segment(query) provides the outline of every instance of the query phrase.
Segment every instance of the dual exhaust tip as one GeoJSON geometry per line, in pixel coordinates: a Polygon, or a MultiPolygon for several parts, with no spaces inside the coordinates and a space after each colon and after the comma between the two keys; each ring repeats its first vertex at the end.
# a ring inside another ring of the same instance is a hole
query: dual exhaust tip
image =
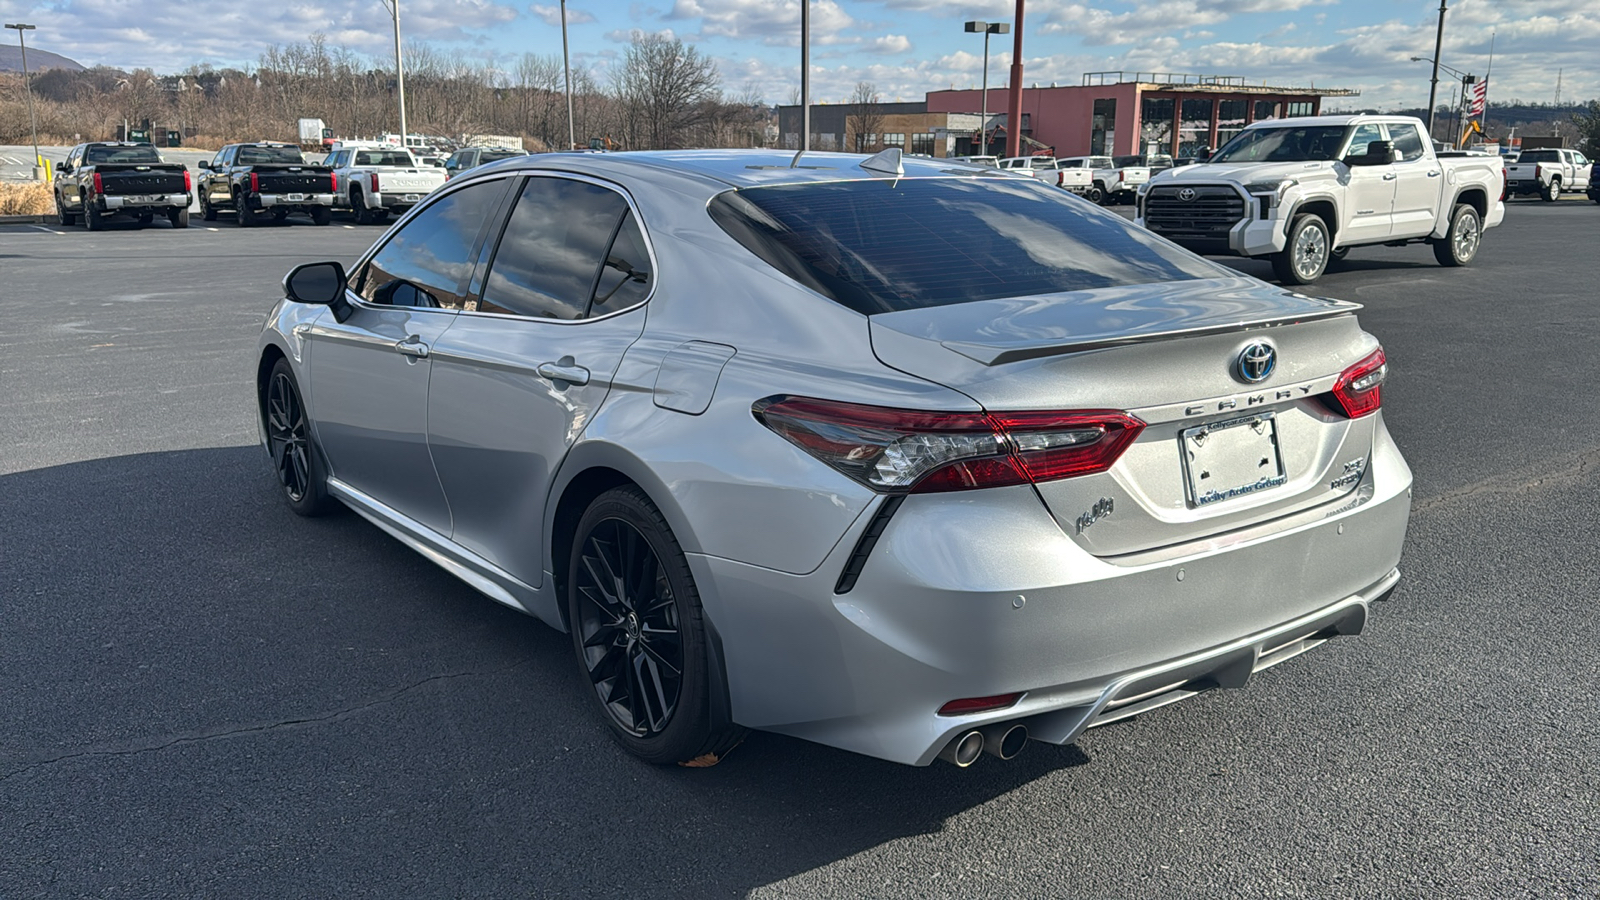
{"type": "Polygon", "coordinates": [[[938,757],[962,768],[970,767],[984,751],[1003,760],[1010,760],[1019,754],[1029,739],[1028,730],[1025,725],[1013,722],[992,724],[965,732],[952,739],[940,753],[938,757]]]}

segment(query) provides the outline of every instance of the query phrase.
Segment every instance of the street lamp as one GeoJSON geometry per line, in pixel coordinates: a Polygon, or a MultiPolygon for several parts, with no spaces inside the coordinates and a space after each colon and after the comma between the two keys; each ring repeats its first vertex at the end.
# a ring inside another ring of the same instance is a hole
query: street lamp
{"type": "Polygon", "coordinates": [[[982,84],[982,116],[980,124],[980,132],[983,137],[982,155],[988,155],[989,140],[988,135],[987,81],[989,48],[989,34],[1009,34],[1011,27],[1009,23],[991,23],[983,21],[967,21],[964,28],[967,33],[984,33],[984,41],[982,84]]]}
{"type": "Polygon", "coordinates": [[[1434,65],[1431,81],[1428,105],[1428,124],[1430,136],[1430,140],[1433,140],[1433,132],[1435,121],[1435,110],[1439,65],[1438,60],[1442,53],[1442,39],[1445,14],[1447,10],[1446,0],[1440,0],[1439,15],[1437,28],[1435,54],[1431,61],[1434,65]]]}
{"type": "MultiPolygon", "coordinates": [[[[1434,70],[1434,82],[1436,86],[1438,70],[1442,70],[1460,80],[1464,100],[1465,86],[1478,82],[1477,76],[1463,72],[1440,62],[1435,58],[1413,56],[1409,59],[1414,62],[1421,61],[1433,64],[1434,70]]],[[[1431,105],[1435,102],[1434,93],[1430,92],[1429,126],[1430,140],[1435,136],[1433,131],[1435,112],[1431,105]]],[[[1452,118],[1451,129],[1452,135],[1455,128],[1455,119],[1452,118]]],[[[1459,100],[1452,104],[1454,116],[1454,109],[1459,106],[1459,100]]]]}
{"type": "Polygon", "coordinates": [[[402,52],[401,48],[399,0],[380,0],[391,13],[393,21],[395,55],[397,74],[396,82],[399,112],[400,132],[400,147],[407,148],[407,128],[404,93],[402,52]]]}
{"type": "Polygon", "coordinates": [[[32,99],[31,84],[27,67],[24,35],[27,30],[36,30],[36,26],[31,24],[17,23],[13,24],[7,23],[4,28],[18,30],[25,89],[27,99],[35,158],[33,169],[34,180],[38,180],[42,167],[42,161],[38,149],[36,121],[32,99]]]}

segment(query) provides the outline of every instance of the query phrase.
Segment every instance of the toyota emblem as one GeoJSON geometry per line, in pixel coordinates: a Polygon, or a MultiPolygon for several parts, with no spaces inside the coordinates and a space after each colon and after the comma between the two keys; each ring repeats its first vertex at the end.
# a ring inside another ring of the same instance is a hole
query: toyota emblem
{"type": "Polygon", "coordinates": [[[1238,377],[1248,383],[1258,383],[1268,378],[1275,371],[1276,361],[1276,350],[1267,343],[1258,341],[1248,345],[1238,355],[1235,366],[1238,377]]]}
{"type": "Polygon", "coordinates": [[[1186,187],[1179,190],[1177,194],[1178,199],[1185,202],[1193,201],[1197,195],[1196,189],[1186,187]]]}

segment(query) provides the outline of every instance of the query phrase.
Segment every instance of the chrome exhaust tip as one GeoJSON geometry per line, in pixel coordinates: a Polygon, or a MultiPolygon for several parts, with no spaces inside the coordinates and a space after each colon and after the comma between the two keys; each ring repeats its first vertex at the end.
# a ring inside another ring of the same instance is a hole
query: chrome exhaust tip
{"type": "Polygon", "coordinates": [[[983,740],[982,750],[1003,760],[1010,760],[1017,756],[1026,745],[1029,739],[1028,728],[1022,724],[1013,722],[989,725],[981,729],[983,740]]]}
{"type": "Polygon", "coordinates": [[[959,735],[950,741],[939,754],[939,758],[948,761],[961,768],[966,768],[974,763],[985,748],[986,741],[983,734],[976,729],[959,735]]]}

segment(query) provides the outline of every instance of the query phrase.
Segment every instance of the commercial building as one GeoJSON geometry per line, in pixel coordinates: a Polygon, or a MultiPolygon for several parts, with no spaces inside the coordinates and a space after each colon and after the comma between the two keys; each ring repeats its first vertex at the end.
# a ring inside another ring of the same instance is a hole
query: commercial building
{"type": "MultiPolygon", "coordinates": [[[[975,112],[929,112],[926,102],[812,105],[810,150],[872,152],[896,146],[904,152],[943,158],[977,153],[972,144],[980,129],[982,116],[975,112]]],[[[778,107],[779,148],[798,149],[801,126],[801,111],[798,105],[778,107]]]]}
{"type": "MultiPolygon", "coordinates": [[[[1323,98],[1358,96],[1358,90],[1249,84],[1243,77],[1118,71],[1085,73],[1082,85],[1023,88],[1022,97],[1024,150],[1048,148],[1057,157],[1092,155],[1165,154],[1177,157],[1192,156],[1204,147],[1217,148],[1249,123],[1265,119],[1318,115],[1323,98]]],[[[979,90],[947,90],[927,93],[926,108],[929,113],[971,113],[979,110],[982,101],[979,90]]],[[[1005,108],[1010,98],[1005,86],[988,91],[991,108],[1005,108]]],[[[1004,129],[1004,117],[999,115],[991,127],[1004,129]]]]}

